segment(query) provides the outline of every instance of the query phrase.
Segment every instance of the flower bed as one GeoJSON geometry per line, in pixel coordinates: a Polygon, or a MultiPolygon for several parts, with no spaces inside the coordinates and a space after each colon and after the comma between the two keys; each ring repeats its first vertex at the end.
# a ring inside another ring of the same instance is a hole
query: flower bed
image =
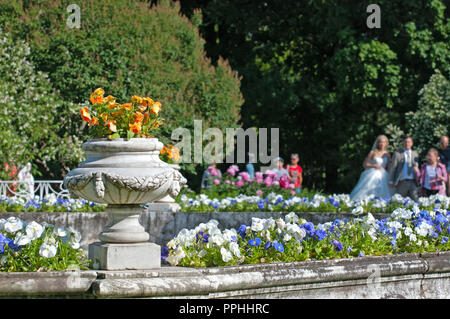
{"type": "Polygon", "coordinates": [[[45,271],[64,270],[71,270],[88,269],[88,261],[85,253],[80,247],[80,242],[81,238],[80,233],[71,228],[57,228],[49,224],[40,224],[34,221],[27,223],[15,217],[11,217],[6,220],[0,218],[0,271],[13,272],[45,271]]]}
{"type": "Polygon", "coordinates": [[[295,196],[286,198],[278,194],[272,193],[266,197],[239,195],[235,197],[228,197],[221,199],[215,198],[211,198],[204,194],[197,195],[190,197],[184,194],[178,199],[182,212],[208,212],[213,211],[228,212],[243,212],[247,211],[252,212],[262,211],[277,212],[352,212],[355,214],[360,214],[364,212],[381,213],[391,212],[398,208],[411,208],[416,206],[420,209],[432,209],[435,207],[443,209],[450,209],[450,197],[439,195],[434,195],[430,197],[420,197],[416,203],[409,198],[405,198],[398,194],[390,198],[385,199],[377,197],[369,197],[362,201],[351,201],[349,195],[345,194],[331,195],[327,196],[316,194],[312,198],[295,196]]]}
{"type": "Polygon", "coordinates": [[[69,211],[84,212],[99,212],[105,210],[105,205],[93,203],[82,199],[58,198],[53,194],[41,200],[37,195],[34,199],[26,200],[21,197],[4,197],[0,198],[0,212],[65,212],[69,211]]]}
{"type": "Polygon", "coordinates": [[[199,225],[194,229],[183,229],[163,249],[162,258],[172,265],[195,267],[201,267],[278,262],[289,262],[316,259],[345,258],[372,255],[445,251],[450,250],[448,238],[450,230],[450,211],[435,208],[434,210],[420,210],[417,205],[410,209],[398,208],[386,219],[376,220],[370,213],[363,218],[335,220],[327,223],[315,225],[303,219],[299,219],[295,213],[290,213],[283,219],[266,219],[252,218],[252,225],[241,225],[238,230],[232,229],[219,230],[217,221],[213,220],[199,225]]]}
{"type": "MultiPolygon", "coordinates": [[[[249,174],[245,171],[239,171],[239,167],[236,165],[231,165],[226,171],[223,177],[220,177],[217,171],[211,167],[207,167],[210,172],[208,179],[208,187],[201,192],[211,198],[216,198],[233,197],[242,194],[250,196],[253,195],[263,196],[271,193],[275,193],[286,197],[295,195],[295,185],[289,181],[288,175],[284,175],[278,178],[276,173],[270,170],[263,173],[261,172],[256,172],[254,179],[251,179],[249,174]]],[[[312,192],[304,188],[301,195],[305,196],[309,196],[312,192]]]]}

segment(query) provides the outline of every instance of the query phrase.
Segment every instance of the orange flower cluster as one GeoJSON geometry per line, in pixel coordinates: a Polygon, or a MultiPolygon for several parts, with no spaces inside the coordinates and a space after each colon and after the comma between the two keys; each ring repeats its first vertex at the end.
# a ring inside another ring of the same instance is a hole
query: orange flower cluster
{"type": "Polygon", "coordinates": [[[168,146],[163,146],[163,148],[160,152],[160,156],[161,155],[164,157],[162,158],[167,157],[167,160],[175,162],[178,162],[180,159],[181,158],[180,153],[180,149],[169,144],[168,146]]]}
{"type": "Polygon", "coordinates": [[[111,139],[122,137],[130,138],[135,137],[151,137],[150,132],[158,127],[163,123],[159,115],[161,108],[161,103],[148,97],[133,96],[130,102],[122,104],[116,102],[116,98],[110,95],[104,98],[105,91],[99,87],[90,95],[91,109],[84,107],[81,108],[81,117],[92,129],[95,137],[107,137],[111,139]]]}

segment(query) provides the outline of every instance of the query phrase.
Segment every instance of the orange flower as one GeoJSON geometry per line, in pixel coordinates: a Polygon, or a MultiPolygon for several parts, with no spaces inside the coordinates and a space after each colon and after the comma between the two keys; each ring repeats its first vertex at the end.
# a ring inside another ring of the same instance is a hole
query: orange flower
{"type": "Polygon", "coordinates": [[[144,113],[144,118],[143,122],[144,124],[148,123],[149,119],[149,114],[148,113],[144,113]]]}
{"type": "Polygon", "coordinates": [[[150,110],[153,114],[158,115],[159,111],[160,113],[161,108],[161,104],[160,102],[156,102],[151,106],[150,110]]]}
{"type": "Polygon", "coordinates": [[[160,126],[161,124],[162,126],[162,121],[155,121],[153,124],[154,127],[156,128],[160,126]]]}
{"type": "Polygon", "coordinates": [[[119,108],[117,107],[121,106],[114,100],[115,101],[109,101],[108,104],[109,109],[119,108]]]}
{"type": "Polygon", "coordinates": [[[106,113],[102,113],[101,112],[100,117],[104,122],[107,122],[108,116],[106,113]]]}
{"type": "Polygon", "coordinates": [[[126,104],[122,104],[121,107],[127,109],[127,110],[131,110],[132,108],[132,103],[124,103],[126,104]]]}
{"type": "Polygon", "coordinates": [[[89,122],[91,121],[91,117],[89,113],[89,111],[87,107],[82,107],[81,110],[81,116],[83,120],[84,121],[89,122]]]}
{"type": "Polygon", "coordinates": [[[110,121],[109,120],[106,124],[106,125],[110,130],[112,132],[117,132],[116,121],[114,120],[110,121]]]}
{"type": "Polygon", "coordinates": [[[141,112],[137,112],[133,115],[135,115],[135,122],[137,122],[141,123],[143,121],[144,117],[144,116],[141,112]]]}
{"type": "Polygon", "coordinates": [[[93,117],[89,123],[88,125],[90,126],[94,125],[98,125],[99,123],[98,118],[94,117],[93,117]]]}
{"type": "Polygon", "coordinates": [[[141,122],[139,122],[135,121],[133,124],[129,124],[129,128],[131,132],[132,130],[135,134],[139,134],[141,130],[141,122]]]}
{"type": "Polygon", "coordinates": [[[132,102],[135,103],[142,104],[142,100],[143,101],[141,97],[137,96],[133,96],[131,99],[132,102]]]}
{"type": "Polygon", "coordinates": [[[137,106],[140,111],[143,112],[147,109],[147,106],[142,104],[137,106]]]}
{"type": "Polygon", "coordinates": [[[99,95],[103,96],[105,92],[104,91],[102,88],[98,88],[91,94],[94,95],[99,95]]]}
{"type": "Polygon", "coordinates": [[[151,106],[155,103],[154,102],[151,98],[147,97],[143,98],[143,100],[142,104],[146,106],[151,106]]]}
{"type": "Polygon", "coordinates": [[[103,97],[104,93],[104,90],[100,88],[98,88],[91,94],[90,99],[90,100],[92,104],[103,103],[104,101],[103,97]]]}

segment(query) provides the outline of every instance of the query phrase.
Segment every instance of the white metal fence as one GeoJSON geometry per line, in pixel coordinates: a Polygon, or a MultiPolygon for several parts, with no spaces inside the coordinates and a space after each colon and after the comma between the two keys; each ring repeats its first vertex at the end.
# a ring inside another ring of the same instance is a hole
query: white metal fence
{"type": "Polygon", "coordinates": [[[57,197],[66,198],[70,197],[68,190],[63,187],[63,180],[35,180],[33,184],[29,182],[25,181],[17,181],[11,180],[9,181],[0,181],[0,197],[10,196],[21,197],[27,199],[33,198],[37,196],[41,199],[54,193],[57,197]]]}

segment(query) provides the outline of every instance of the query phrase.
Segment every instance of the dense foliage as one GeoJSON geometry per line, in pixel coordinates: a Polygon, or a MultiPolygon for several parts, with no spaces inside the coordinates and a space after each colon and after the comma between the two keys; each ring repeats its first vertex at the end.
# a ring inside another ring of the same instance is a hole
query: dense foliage
{"type": "MultiPolygon", "coordinates": [[[[264,1],[256,0],[237,2],[232,0],[216,1],[185,0],[181,2],[183,11],[189,16],[196,7],[202,9],[204,19],[200,29],[205,38],[208,55],[215,61],[220,56],[227,58],[233,68],[243,75],[242,90],[245,100],[242,110],[242,123],[248,127],[280,127],[280,151],[283,157],[292,152],[300,153],[300,164],[304,169],[304,184],[332,192],[351,191],[362,169],[362,163],[377,135],[385,133],[388,123],[405,129],[405,113],[418,109],[418,93],[429,80],[435,69],[439,69],[446,78],[450,77],[450,0],[402,0],[398,1],[382,0],[375,2],[381,7],[381,29],[369,29],[365,23],[369,15],[366,10],[371,1],[337,0],[306,0],[264,1]]],[[[413,130],[424,149],[436,144],[435,133],[422,140],[423,135],[413,130]]],[[[390,141],[397,146],[399,141],[390,141]]]]}
{"type": "MultiPolygon", "coordinates": [[[[14,41],[10,34],[0,29],[0,163],[4,163],[0,177],[4,179],[12,179],[17,171],[10,168],[16,166],[20,169],[29,161],[35,163],[45,173],[49,173],[53,169],[56,174],[60,174],[71,166],[76,165],[82,157],[80,150],[81,143],[77,137],[69,134],[70,128],[79,126],[71,122],[71,115],[78,113],[78,107],[71,103],[64,103],[53,90],[46,74],[36,70],[31,61],[30,50],[28,44],[21,40],[14,41]]],[[[34,170],[33,174],[38,175],[38,170],[34,170]]]]}
{"type": "Polygon", "coordinates": [[[450,134],[450,81],[444,77],[442,73],[437,71],[419,93],[419,106],[417,112],[411,112],[406,114],[407,120],[407,129],[409,134],[415,138],[417,149],[424,159],[429,147],[433,146],[437,146],[440,136],[450,134]],[[435,143],[428,143],[432,141],[435,143]]]}
{"type": "MultiPolygon", "coordinates": [[[[198,32],[198,26],[201,22],[201,14],[197,11],[190,20],[180,14],[178,4],[164,1],[151,8],[147,2],[123,0],[93,1],[77,1],[81,11],[81,28],[70,28],[65,24],[72,14],[66,9],[74,1],[64,0],[25,1],[13,0],[0,0],[0,24],[17,38],[27,40],[30,47],[30,58],[39,71],[47,72],[51,83],[63,100],[78,103],[85,103],[91,92],[100,87],[121,101],[126,101],[131,95],[150,96],[164,105],[163,116],[166,120],[159,137],[167,144],[173,129],[178,127],[193,128],[193,119],[203,119],[203,127],[236,127],[240,108],[243,101],[240,91],[240,80],[225,60],[220,59],[214,67],[204,53],[204,42],[198,32]]],[[[75,125],[67,132],[86,140],[87,128],[81,133],[75,125]]],[[[27,102],[23,107],[32,108],[27,102]]]]}

